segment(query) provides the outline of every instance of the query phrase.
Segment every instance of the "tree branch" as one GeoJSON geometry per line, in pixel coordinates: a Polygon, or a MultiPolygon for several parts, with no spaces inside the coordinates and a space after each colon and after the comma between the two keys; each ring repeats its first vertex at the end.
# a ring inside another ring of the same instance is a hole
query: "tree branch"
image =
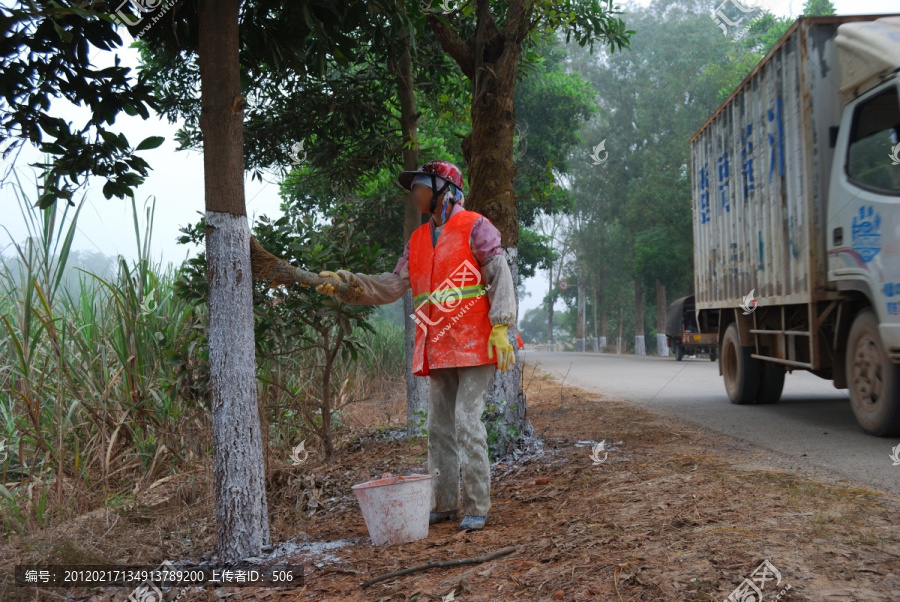
{"type": "Polygon", "coordinates": [[[364,581],[361,587],[365,588],[376,583],[395,577],[423,571],[431,568],[442,567],[456,566],[468,564],[479,564],[516,551],[516,547],[509,547],[490,554],[477,557],[447,561],[437,561],[384,574],[374,578],[364,581]]]}
{"type": "MultiPolygon", "coordinates": [[[[296,267],[266,251],[252,235],[250,243],[251,266],[253,279],[263,281],[271,288],[284,284],[300,284],[304,286],[313,287],[333,281],[297,267],[296,267]]],[[[342,283],[334,286],[335,292],[340,296],[346,299],[356,298],[361,292],[361,287],[352,283],[342,283]]]]}
{"type": "Polygon", "coordinates": [[[475,73],[473,52],[464,41],[459,37],[457,33],[443,23],[430,13],[427,18],[429,24],[436,38],[447,53],[459,66],[466,77],[474,81],[475,73]]]}

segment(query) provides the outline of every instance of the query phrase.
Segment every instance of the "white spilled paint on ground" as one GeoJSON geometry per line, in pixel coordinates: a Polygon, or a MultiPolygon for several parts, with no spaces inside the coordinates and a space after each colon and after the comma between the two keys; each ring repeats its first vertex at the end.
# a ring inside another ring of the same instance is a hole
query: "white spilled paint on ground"
{"type": "Polygon", "coordinates": [[[320,568],[326,564],[338,564],[342,562],[341,558],[332,552],[348,546],[354,546],[363,542],[358,538],[346,538],[333,541],[290,540],[276,545],[272,551],[263,557],[264,562],[269,563],[273,561],[302,560],[304,564],[313,565],[320,568]]]}

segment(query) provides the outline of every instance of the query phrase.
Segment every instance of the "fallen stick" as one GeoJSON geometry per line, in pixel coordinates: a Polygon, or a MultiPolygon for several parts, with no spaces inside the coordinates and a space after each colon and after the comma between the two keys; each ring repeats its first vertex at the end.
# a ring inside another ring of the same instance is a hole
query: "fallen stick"
{"type": "MultiPolygon", "coordinates": [[[[250,243],[251,269],[254,280],[263,281],[271,288],[283,285],[299,284],[306,287],[315,287],[321,284],[333,283],[332,279],[322,277],[317,274],[298,268],[266,251],[255,238],[251,236],[250,243]]],[[[357,297],[361,291],[358,285],[343,282],[334,286],[336,295],[343,300],[348,300],[357,297]]]]}
{"type": "Polygon", "coordinates": [[[433,568],[441,567],[456,566],[468,564],[479,564],[516,551],[516,547],[509,547],[487,555],[477,557],[447,561],[437,561],[384,574],[367,580],[363,582],[361,587],[365,588],[378,582],[392,578],[422,571],[433,568]]]}

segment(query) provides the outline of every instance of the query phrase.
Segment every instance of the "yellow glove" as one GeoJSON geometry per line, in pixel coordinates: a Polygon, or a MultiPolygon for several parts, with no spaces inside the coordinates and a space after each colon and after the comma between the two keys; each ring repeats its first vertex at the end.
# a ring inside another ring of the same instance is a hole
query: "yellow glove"
{"type": "Polygon", "coordinates": [[[497,362],[498,368],[502,371],[508,370],[515,362],[514,351],[512,346],[509,341],[507,332],[508,328],[506,324],[496,324],[492,328],[488,341],[488,358],[493,359],[493,352],[495,347],[497,352],[497,362]]]}
{"type": "Polygon", "coordinates": [[[334,282],[327,282],[316,286],[316,291],[323,295],[336,296],[335,286],[336,286],[344,281],[339,274],[329,271],[322,271],[318,274],[321,277],[330,279],[334,282]]]}

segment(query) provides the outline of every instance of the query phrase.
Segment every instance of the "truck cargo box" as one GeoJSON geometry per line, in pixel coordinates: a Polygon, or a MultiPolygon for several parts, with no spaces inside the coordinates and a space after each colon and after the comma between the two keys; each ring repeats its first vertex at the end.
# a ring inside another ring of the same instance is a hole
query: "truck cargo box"
{"type": "Polygon", "coordinates": [[[830,298],[826,284],[827,266],[826,241],[827,201],[831,163],[834,152],[831,129],[840,123],[842,104],[835,39],[840,23],[876,20],[880,15],[800,18],[752,72],[691,139],[695,288],[697,309],[737,307],[752,290],[759,306],[809,303],[830,298]]]}

